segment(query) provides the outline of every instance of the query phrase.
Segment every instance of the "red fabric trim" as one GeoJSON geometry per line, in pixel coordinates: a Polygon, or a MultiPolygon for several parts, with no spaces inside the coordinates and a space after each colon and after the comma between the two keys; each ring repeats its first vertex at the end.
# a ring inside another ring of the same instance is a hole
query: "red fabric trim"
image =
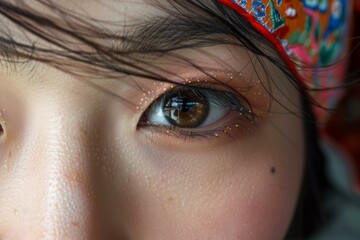
{"type": "Polygon", "coordinates": [[[279,40],[267,29],[261,24],[258,22],[256,18],[247,12],[240,6],[230,0],[217,0],[221,3],[233,9],[241,15],[247,20],[251,23],[252,26],[264,36],[275,46],[278,51],[278,52],[282,59],[286,62],[290,69],[300,81],[303,84],[305,84],[306,79],[300,76],[300,75],[296,69],[296,67],[292,60],[289,57],[279,40]]]}
{"type": "Polygon", "coordinates": [[[360,12],[360,0],[357,0],[355,3],[355,7],[359,14],[360,12]]]}

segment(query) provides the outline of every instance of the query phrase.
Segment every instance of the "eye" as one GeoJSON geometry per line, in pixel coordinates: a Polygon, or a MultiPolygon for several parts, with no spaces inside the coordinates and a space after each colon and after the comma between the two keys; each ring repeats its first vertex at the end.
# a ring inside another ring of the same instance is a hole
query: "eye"
{"type": "Polygon", "coordinates": [[[188,135],[199,135],[214,134],[234,120],[235,115],[237,119],[240,117],[250,121],[253,117],[250,106],[244,97],[238,95],[227,91],[201,87],[182,86],[174,88],[170,91],[165,93],[152,103],[142,116],[139,126],[156,126],[167,127],[168,129],[180,131],[180,133],[188,135]]]}

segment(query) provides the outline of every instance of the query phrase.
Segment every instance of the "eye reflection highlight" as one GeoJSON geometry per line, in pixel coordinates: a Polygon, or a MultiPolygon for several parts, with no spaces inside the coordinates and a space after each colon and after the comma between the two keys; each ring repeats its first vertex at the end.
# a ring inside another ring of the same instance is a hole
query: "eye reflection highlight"
{"type": "Polygon", "coordinates": [[[209,112],[209,103],[205,96],[201,97],[195,95],[194,92],[184,91],[176,91],[165,96],[164,103],[162,107],[162,111],[167,121],[173,125],[184,128],[194,128],[199,126],[205,121],[208,116],[209,112]]]}

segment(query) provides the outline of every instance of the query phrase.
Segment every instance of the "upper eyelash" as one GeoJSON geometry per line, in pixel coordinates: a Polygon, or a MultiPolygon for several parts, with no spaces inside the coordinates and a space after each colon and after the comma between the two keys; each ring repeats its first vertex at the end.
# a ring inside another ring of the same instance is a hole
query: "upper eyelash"
{"type": "Polygon", "coordinates": [[[233,111],[237,111],[241,113],[245,114],[249,117],[254,118],[253,110],[250,104],[246,98],[240,94],[218,89],[210,85],[200,84],[202,85],[186,86],[177,86],[174,90],[164,93],[160,98],[157,104],[162,104],[164,99],[166,95],[175,91],[190,91],[196,96],[205,100],[210,99],[212,100],[212,103],[218,105],[219,107],[223,107],[233,111]],[[248,109],[246,106],[243,105],[248,105],[248,109]],[[242,103],[244,100],[245,104],[242,103]]]}
{"type": "Polygon", "coordinates": [[[246,98],[239,94],[221,90],[213,89],[202,88],[200,91],[199,90],[195,89],[191,89],[195,95],[198,91],[200,92],[204,92],[207,98],[212,99],[213,103],[217,104],[218,106],[227,108],[230,110],[238,111],[244,113],[252,115],[252,109],[250,104],[247,100],[246,98]],[[239,97],[243,101],[248,105],[248,108],[242,104],[240,100],[239,102],[239,97]]]}

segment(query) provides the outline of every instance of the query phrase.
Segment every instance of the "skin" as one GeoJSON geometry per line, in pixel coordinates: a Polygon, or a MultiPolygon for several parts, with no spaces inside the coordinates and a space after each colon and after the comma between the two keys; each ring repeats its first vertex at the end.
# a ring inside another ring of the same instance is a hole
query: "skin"
{"type": "MultiPolygon", "coordinates": [[[[159,133],[157,127],[138,127],[139,120],[151,102],[144,103],[141,99],[143,92],[132,84],[133,78],[127,77],[122,82],[106,79],[82,81],[50,66],[34,62],[15,71],[10,71],[2,64],[0,68],[0,107],[4,130],[0,144],[0,240],[27,239],[231,239],[282,239],[286,233],[295,209],[302,177],[304,157],[304,140],[302,119],[287,111],[299,111],[299,94],[280,71],[266,61],[269,72],[265,72],[257,61],[254,66],[246,65],[251,59],[246,50],[227,46],[215,46],[199,50],[187,50],[180,53],[204,68],[216,66],[215,74],[222,75],[246,67],[241,77],[231,81],[227,84],[235,88],[253,83],[253,89],[244,94],[261,117],[256,123],[256,127],[242,120],[240,129],[207,138],[187,138],[172,134],[159,133]],[[258,80],[265,82],[269,73],[276,81],[278,88],[272,86],[272,94],[286,109],[274,100],[270,106],[271,100],[258,80]],[[88,82],[96,83],[126,99],[133,99],[133,105],[128,105],[116,98],[89,86],[88,82]],[[253,76],[254,68],[259,72],[257,77],[253,76]]],[[[127,19],[138,18],[144,11],[148,14],[161,14],[144,2],[130,3],[123,1],[111,2],[119,12],[115,13],[94,1],[76,1],[78,5],[64,0],[62,4],[76,11],[84,10],[99,19],[123,22],[127,19]]],[[[179,82],[184,78],[196,78],[200,73],[186,65],[157,59],[155,63],[179,74],[182,78],[168,77],[179,82]]],[[[146,79],[136,78],[137,82],[147,90],[155,92],[154,99],[171,86],[152,82],[146,79]]]]}

